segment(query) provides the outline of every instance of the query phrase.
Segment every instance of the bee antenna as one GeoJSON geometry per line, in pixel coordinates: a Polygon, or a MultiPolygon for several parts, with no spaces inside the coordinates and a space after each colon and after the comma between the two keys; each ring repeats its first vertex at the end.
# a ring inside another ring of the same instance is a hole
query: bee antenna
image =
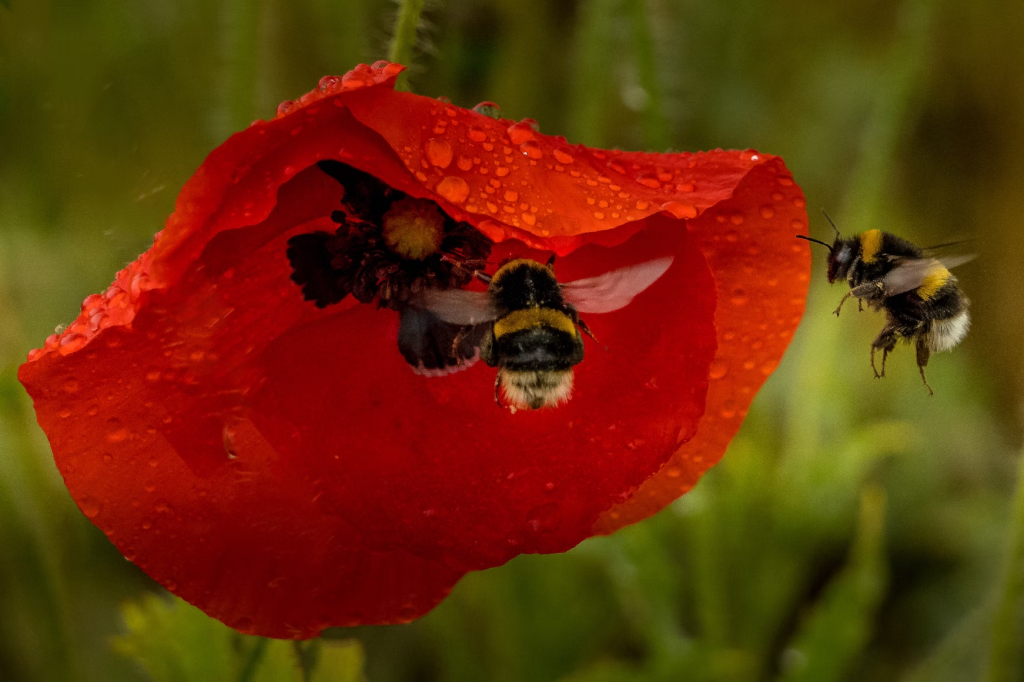
{"type": "Polygon", "coordinates": [[[838,239],[841,235],[840,232],[834,222],[824,209],[822,207],[822,213],[828,221],[834,230],[838,239]]]}
{"type": "Polygon", "coordinates": [[[820,244],[828,248],[831,253],[833,251],[833,247],[825,242],[803,235],[796,235],[797,238],[803,239],[807,241],[820,244]]]}

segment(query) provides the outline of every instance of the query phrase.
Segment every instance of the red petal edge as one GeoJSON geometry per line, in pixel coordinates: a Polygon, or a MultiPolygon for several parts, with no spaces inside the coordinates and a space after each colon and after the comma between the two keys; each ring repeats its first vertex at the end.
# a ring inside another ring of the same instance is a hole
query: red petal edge
{"type": "Polygon", "coordinates": [[[436,100],[392,91],[400,66],[383,62],[322,80],[320,89],[280,108],[278,118],[241,131],[214,151],[180,193],[175,212],[151,249],[122,272],[104,294],[87,297],[80,316],[62,335],[51,337],[19,371],[70,491],[84,513],[131,559],[167,588],[239,630],[277,637],[310,637],[329,626],[410,621],[435,606],[465,571],[497,565],[520,553],[565,551],[593,533],[608,532],[655,512],[687,489],[720,457],[757,389],[778,362],[802,313],[810,255],[792,237],[807,230],[802,195],[779,158],[748,151],[657,155],[592,150],[538,133],[525,123],[500,122],[436,100]],[[334,227],[326,217],[337,207],[343,190],[314,166],[321,159],[343,160],[412,195],[435,200],[454,217],[471,223],[499,242],[493,256],[561,254],[556,269],[567,281],[670,253],[677,259],[666,275],[624,310],[586,318],[608,352],[589,342],[572,401],[557,409],[514,414],[495,408],[490,396],[494,372],[477,368],[441,379],[426,379],[410,372],[395,347],[396,315],[349,302],[317,311],[290,281],[284,245],[293,234],[334,227]]]}

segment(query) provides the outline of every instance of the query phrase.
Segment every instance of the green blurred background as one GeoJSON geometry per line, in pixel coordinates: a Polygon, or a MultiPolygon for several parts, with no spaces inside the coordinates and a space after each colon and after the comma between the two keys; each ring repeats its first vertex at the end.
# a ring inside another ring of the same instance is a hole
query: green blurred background
{"type": "Polygon", "coordinates": [[[969,237],[979,258],[957,272],[973,303],[974,327],[963,346],[931,360],[929,399],[908,349],[896,351],[884,382],[872,378],[868,345],[883,322],[877,314],[830,316],[843,291],[827,287],[819,253],[807,315],[778,372],[770,379],[721,465],[662,514],[608,538],[591,539],[565,555],[521,557],[500,568],[467,576],[439,608],[414,624],[331,631],[321,641],[300,646],[240,636],[170,598],[122,557],[73,506],[15,373],[24,356],[150,243],[194,169],[227,135],[317,85],[318,78],[385,57],[398,6],[384,0],[0,0],[0,680],[485,680],[902,681],[1019,680],[1021,573],[1009,570],[1023,522],[1012,512],[1024,379],[1022,310],[1024,230],[1024,8],[1013,3],[924,0],[511,0],[428,2],[414,52],[410,89],[466,106],[493,99],[508,118],[536,118],[544,132],[591,145],[655,151],[750,147],[783,156],[808,196],[813,234],[831,238],[817,207],[827,208],[845,232],[885,228],[925,245],[969,237]]]}

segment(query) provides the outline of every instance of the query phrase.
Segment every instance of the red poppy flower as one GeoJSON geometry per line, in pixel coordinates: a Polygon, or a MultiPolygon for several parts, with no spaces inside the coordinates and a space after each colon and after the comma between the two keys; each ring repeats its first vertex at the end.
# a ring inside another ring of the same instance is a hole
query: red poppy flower
{"type": "Polygon", "coordinates": [[[274,121],[259,121],[215,149],[180,193],[175,212],[150,249],[119,274],[106,293],[87,297],[78,320],[31,355],[19,370],[73,499],[124,554],[169,589],[238,630],[279,637],[309,637],[328,626],[408,621],[431,609],[466,571],[499,565],[521,552],[558,552],[652,514],[686,490],[721,456],[763,380],[774,370],[803,312],[810,256],[793,235],[806,233],[805,201],[780,158],[749,151],[649,154],[590,149],[538,133],[532,123],[498,120],[436,100],[392,90],[401,66],[382,62],[322,80],[319,89],[280,107],[274,121]],[[468,341],[454,334],[429,349],[395,343],[421,292],[483,288],[471,278],[514,256],[544,263],[555,252],[558,281],[570,281],[669,256],[672,266],[629,304],[611,313],[581,315],[600,343],[587,342],[571,400],[555,409],[501,410],[492,398],[495,370],[479,366],[449,374],[445,358],[468,341]]]}

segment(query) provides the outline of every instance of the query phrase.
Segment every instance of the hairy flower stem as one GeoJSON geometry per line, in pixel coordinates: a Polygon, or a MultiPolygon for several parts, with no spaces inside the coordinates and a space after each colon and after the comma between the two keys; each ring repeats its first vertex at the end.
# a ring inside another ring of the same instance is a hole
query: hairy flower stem
{"type": "MultiPolygon", "coordinates": [[[[417,31],[425,0],[400,0],[397,18],[389,49],[389,60],[409,66],[412,56],[412,51],[417,39],[417,31]]],[[[408,89],[406,72],[399,76],[395,89],[404,90],[408,89]]]]}

